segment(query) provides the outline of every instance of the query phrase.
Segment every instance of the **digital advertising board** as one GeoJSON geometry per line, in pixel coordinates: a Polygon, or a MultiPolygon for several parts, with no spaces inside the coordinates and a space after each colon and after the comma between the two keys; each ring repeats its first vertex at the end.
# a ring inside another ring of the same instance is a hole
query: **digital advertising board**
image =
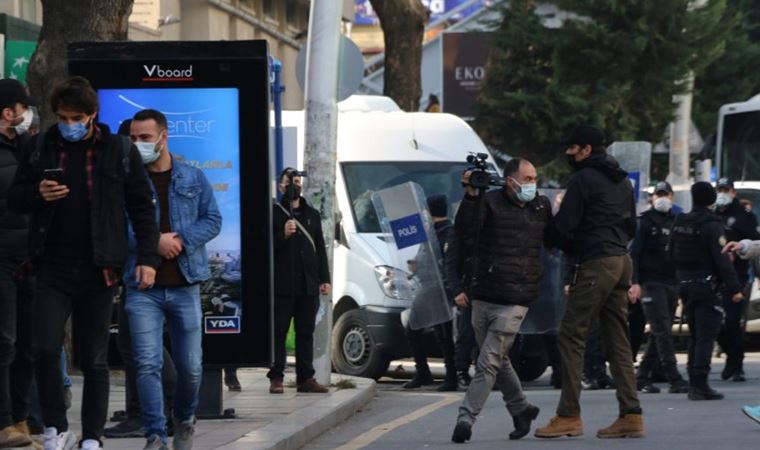
{"type": "Polygon", "coordinates": [[[232,42],[168,42],[76,43],[69,46],[69,73],[87,77],[98,92],[100,107],[98,120],[114,131],[138,111],[149,108],[161,111],[168,120],[168,148],[175,158],[202,170],[211,184],[222,216],[222,229],[218,236],[206,244],[212,278],[200,284],[203,321],[204,366],[209,367],[242,366],[269,366],[272,353],[272,262],[270,185],[272,160],[269,142],[269,82],[268,49],[265,41],[236,41],[232,42]]]}

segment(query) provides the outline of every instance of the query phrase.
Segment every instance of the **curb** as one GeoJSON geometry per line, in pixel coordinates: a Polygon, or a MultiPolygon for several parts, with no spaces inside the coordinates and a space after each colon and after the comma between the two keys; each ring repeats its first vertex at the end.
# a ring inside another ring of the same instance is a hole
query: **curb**
{"type": "Polygon", "coordinates": [[[376,382],[370,379],[342,376],[343,379],[352,379],[358,386],[354,389],[347,389],[334,392],[309,407],[298,410],[257,430],[249,433],[234,442],[218,448],[221,450],[295,450],[302,447],[325,432],[348,419],[361,408],[372,400],[375,394],[376,382]]]}

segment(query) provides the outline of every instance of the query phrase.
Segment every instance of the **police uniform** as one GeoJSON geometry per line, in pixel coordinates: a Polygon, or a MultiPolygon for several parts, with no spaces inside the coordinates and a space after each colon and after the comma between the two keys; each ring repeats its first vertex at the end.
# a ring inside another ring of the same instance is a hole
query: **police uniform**
{"type": "Polygon", "coordinates": [[[714,342],[719,332],[723,315],[723,305],[717,293],[718,286],[732,295],[741,291],[738,279],[728,256],[720,253],[727,240],[719,217],[709,211],[708,206],[714,204],[716,196],[714,188],[707,182],[697,182],[691,188],[694,207],[691,212],[677,216],[672,229],[671,249],[681,296],[684,302],[690,335],[688,356],[689,390],[689,400],[712,400],[724,397],[710,388],[707,381],[714,342]]]}
{"type": "MultiPolygon", "coordinates": [[[[676,216],[671,209],[667,211],[659,211],[653,208],[644,212],[640,218],[636,236],[633,242],[631,253],[634,267],[632,282],[642,286],[640,303],[651,329],[648,347],[637,371],[637,380],[640,389],[649,388],[653,392],[660,392],[657,388],[652,389],[651,384],[652,372],[660,365],[666,378],[671,384],[670,393],[683,393],[687,391],[686,384],[678,370],[672,339],[671,330],[677,300],[675,267],[668,251],[672,229],[676,216]]],[[[656,187],[656,192],[668,194],[673,192],[669,184],[661,181],[656,187]]]]}
{"type": "MultiPolygon", "coordinates": [[[[744,348],[743,340],[744,330],[740,323],[748,303],[747,299],[737,303],[733,302],[728,295],[723,295],[723,302],[725,313],[725,321],[718,337],[718,342],[726,355],[726,363],[721,375],[724,380],[733,377],[734,381],[745,381],[743,370],[744,348]]],[[[732,202],[725,207],[719,207],[717,212],[723,221],[725,234],[728,241],[739,241],[745,239],[756,240],[760,239],[757,220],[754,214],[746,210],[735,197],[732,202]]],[[[734,266],[739,282],[743,289],[749,284],[749,261],[737,257],[734,262],[734,266]]],[[[716,188],[722,188],[733,189],[733,181],[726,178],[720,178],[716,184],[716,188]]]]}

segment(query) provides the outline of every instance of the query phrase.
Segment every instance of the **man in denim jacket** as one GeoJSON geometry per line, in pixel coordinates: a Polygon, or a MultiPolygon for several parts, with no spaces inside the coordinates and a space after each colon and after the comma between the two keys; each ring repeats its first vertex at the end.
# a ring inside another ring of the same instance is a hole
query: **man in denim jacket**
{"type": "Polygon", "coordinates": [[[202,374],[201,322],[202,316],[199,283],[211,277],[205,245],[220,232],[222,219],[215,200],[212,188],[202,171],[172,158],[167,146],[167,119],[160,111],[147,109],[136,113],[131,124],[130,137],[139,150],[152,184],[160,235],[158,252],[163,259],[156,273],[155,285],[148,290],[136,290],[133,271],[134,259],[130,258],[124,278],[127,291],[125,310],[128,315],[135,361],[137,368],[137,385],[147,442],[145,449],[165,449],[167,444],[166,419],[164,412],[161,372],[163,361],[163,345],[162,338],[164,319],[168,324],[174,361],[178,376],[173,410],[175,431],[173,448],[182,450],[192,448],[194,417],[202,374]]]}

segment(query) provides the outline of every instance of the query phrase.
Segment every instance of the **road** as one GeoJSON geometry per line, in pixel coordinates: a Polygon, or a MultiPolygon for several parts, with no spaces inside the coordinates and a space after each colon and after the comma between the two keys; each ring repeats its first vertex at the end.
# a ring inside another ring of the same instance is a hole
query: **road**
{"type": "MultiPolygon", "coordinates": [[[[723,401],[699,402],[688,401],[686,395],[668,394],[665,389],[659,394],[640,394],[647,435],[645,439],[603,440],[595,438],[596,430],[610,424],[618,413],[614,391],[584,391],[581,398],[585,431],[585,437],[550,440],[537,439],[531,434],[519,441],[508,441],[507,435],[514,428],[497,391],[491,395],[473,430],[473,439],[466,444],[453,444],[450,439],[463,393],[438,393],[433,389],[406,391],[401,388],[402,381],[381,379],[375,400],[352,418],[303,448],[308,450],[329,449],[347,450],[416,449],[502,449],[506,447],[532,449],[555,447],[559,449],[664,449],[760,449],[760,426],[746,418],[740,411],[741,405],[760,403],[760,353],[748,354],[745,370],[749,380],[745,383],[722,382],[717,374],[723,363],[716,360],[711,381],[712,386],[727,396],[723,401]]],[[[546,374],[538,380],[526,385],[527,399],[542,409],[535,424],[543,427],[554,413],[560,391],[549,388],[546,374]]]]}

